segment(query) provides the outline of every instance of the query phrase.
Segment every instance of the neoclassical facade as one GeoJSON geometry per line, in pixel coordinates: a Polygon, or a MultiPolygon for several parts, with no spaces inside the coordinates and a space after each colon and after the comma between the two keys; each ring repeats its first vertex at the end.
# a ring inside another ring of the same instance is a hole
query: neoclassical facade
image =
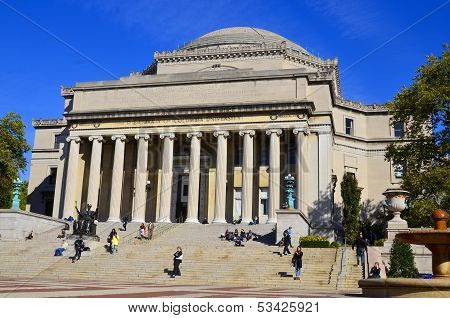
{"type": "Polygon", "coordinates": [[[209,33],[174,51],[155,52],[153,63],[143,71],[116,80],[78,83],[61,89],[64,105],[63,119],[33,120],[36,131],[31,163],[28,210],[61,218],[76,216],[75,207],[84,208],[88,203],[99,212],[99,221],[116,221],[129,214],[133,221],[194,222],[225,223],[241,218],[246,222],[257,216],[264,222],[276,222],[276,211],[284,201],[284,178],[289,174],[295,178],[296,206],[309,218],[314,229],[336,229],[339,225],[341,211],[340,182],[344,173],[353,173],[361,186],[365,213],[369,215],[380,209],[385,189],[400,181],[400,176],[384,158],[385,148],[402,133],[392,127],[387,111],[382,105],[368,105],[343,99],[341,93],[337,60],[324,60],[314,56],[298,45],[274,33],[254,28],[228,28],[209,33]]]}

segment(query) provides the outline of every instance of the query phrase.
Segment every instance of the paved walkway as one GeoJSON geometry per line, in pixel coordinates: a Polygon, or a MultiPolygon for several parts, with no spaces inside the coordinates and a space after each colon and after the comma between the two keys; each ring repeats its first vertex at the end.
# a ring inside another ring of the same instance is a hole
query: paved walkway
{"type": "Polygon", "coordinates": [[[122,298],[177,297],[188,298],[192,297],[197,298],[231,298],[235,297],[266,298],[303,297],[345,297],[360,296],[360,291],[356,290],[352,292],[345,294],[339,291],[325,291],[297,290],[277,288],[233,287],[173,285],[169,286],[146,284],[130,284],[97,282],[93,281],[89,282],[58,281],[38,280],[4,280],[0,279],[0,298],[15,297],[55,297],[122,298]]]}

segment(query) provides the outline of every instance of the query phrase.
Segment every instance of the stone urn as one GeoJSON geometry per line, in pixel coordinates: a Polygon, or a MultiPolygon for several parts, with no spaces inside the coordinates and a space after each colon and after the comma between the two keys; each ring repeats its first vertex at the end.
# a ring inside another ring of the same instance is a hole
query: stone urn
{"type": "Polygon", "coordinates": [[[401,218],[401,212],[408,207],[407,200],[409,197],[409,192],[404,190],[400,188],[389,188],[382,194],[386,196],[386,201],[388,209],[393,214],[393,218],[388,222],[387,230],[388,236],[388,243],[392,242],[396,234],[400,232],[408,230],[408,225],[406,221],[401,218]]]}
{"type": "Polygon", "coordinates": [[[401,212],[408,207],[407,200],[409,197],[409,192],[405,190],[398,188],[389,188],[382,194],[386,196],[386,200],[387,206],[389,211],[393,213],[393,217],[392,221],[404,221],[401,218],[401,212]]]}

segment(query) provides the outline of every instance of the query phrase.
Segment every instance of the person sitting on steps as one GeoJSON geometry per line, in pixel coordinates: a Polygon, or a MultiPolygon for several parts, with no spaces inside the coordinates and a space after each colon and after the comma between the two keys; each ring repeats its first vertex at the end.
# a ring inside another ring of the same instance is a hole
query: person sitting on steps
{"type": "Polygon", "coordinates": [[[64,239],[66,235],[66,233],[65,229],[62,229],[61,232],[57,237],[57,238],[62,239],[64,239]]]}
{"type": "Polygon", "coordinates": [[[371,269],[368,278],[371,279],[377,279],[381,278],[380,273],[381,273],[381,269],[379,265],[379,262],[375,262],[373,267],[371,269]]]}
{"type": "Polygon", "coordinates": [[[246,240],[248,241],[252,240],[253,236],[253,234],[251,230],[249,230],[246,235],[246,240]]]}
{"type": "Polygon", "coordinates": [[[63,239],[61,246],[55,250],[54,256],[63,256],[63,252],[67,249],[68,245],[68,243],[64,240],[63,239]]]}
{"type": "Polygon", "coordinates": [[[246,240],[246,234],[244,230],[245,229],[241,229],[240,236],[240,240],[242,241],[246,240]]]}
{"type": "Polygon", "coordinates": [[[33,230],[32,230],[25,239],[26,240],[30,240],[34,239],[34,234],[33,230]]]}

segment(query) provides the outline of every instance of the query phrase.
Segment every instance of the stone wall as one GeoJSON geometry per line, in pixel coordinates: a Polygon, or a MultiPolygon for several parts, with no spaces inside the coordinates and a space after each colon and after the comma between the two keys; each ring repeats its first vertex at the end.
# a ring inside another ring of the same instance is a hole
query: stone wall
{"type": "Polygon", "coordinates": [[[0,234],[2,240],[19,240],[24,239],[33,230],[36,236],[49,230],[59,228],[63,229],[68,226],[67,222],[38,214],[18,210],[8,209],[0,209],[0,234]]]}

